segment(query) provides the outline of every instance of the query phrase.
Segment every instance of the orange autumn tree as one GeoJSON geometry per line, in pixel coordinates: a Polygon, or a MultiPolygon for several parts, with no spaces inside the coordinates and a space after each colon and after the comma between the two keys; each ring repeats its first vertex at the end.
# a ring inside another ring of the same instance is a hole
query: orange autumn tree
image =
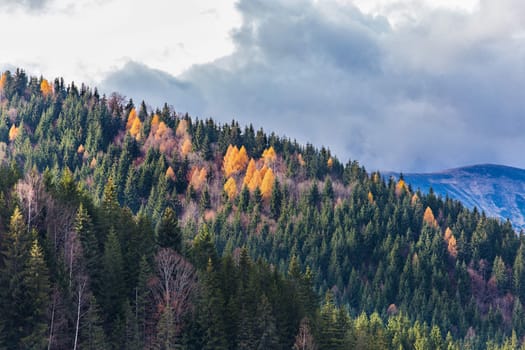
{"type": "Polygon", "coordinates": [[[167,170],[165,175],[167,179],[169,179],[173,181],[177,180],[176,179],[175,173],[172,167],[170,165],[167,170]]]}
{"type": "Polygon", "coordinates": [[[275,179],[275,176],[272,169],[270,167],[265,173],[260,186],[261,194],[263,198],[264,199],[268,199],[271,197],[274,183],[275,179]]]}
{"type": "Polygon", "coordinates": [[[42,79],[40,86],[40,89],[45,98],[53,93],[53,87],[46,79],[42,79]]]}
{"type": "Polygon", "coordinates": [[[447,243],[447,249],[449,254],[453,257],[457,257],[457,244],[456,239],[452,232],[452,230],[448,227],[447,227],[444,234],[444,238],[447,243]]]}
{"type": "Polygon", "coordinates": [[[204,167],[203,166],[200,170],[198,167],[194,167],[191,172],[190,179],[190,185],[197,191],[201,189],[202,185],[206,182],[208,173],[206,168],[204,167]]]}
{"type": "Polygon", "coordinates": [[[252,157],[249,162],[247,167],[245,176],[243,182],[243,186],[248,186],[256,170],[256,165],[254,160],[252,157]]]}
{"type": "Polygon", "coordinates": [[[256,188],[260,187],[262,180],[261,172],[260,171],[256,169],[254,172],[252,177],[249,183],[248,184],[248,189],[252,192],[253,192],[257,189],[256,188]]]}
{"type": "Polygon", "coordinates": [[[223,159],[223,168],[225,176],[228,177],[243,170],[246,166],[248,162],[248,158],[247,151],[243,145],[240,149],[235,146],[229,145],[226,153],[223,159]]]}
{"type": "Polygon", "coordinates": [[[128,116],[128,118],[126,124],[126,130],[130,130],[135,120],[136,118],[137,120],[137,116],[135,108],[132,108],[128,116]]]}
{"type": "Polygon", "coordinates": [[[139,118],[137,117],[135,118],[134,119],[131,127],[129,130],[130,133],[137,141],[140,140],[140,132],[142,125],[142,124],[139,118]]]}
{"type": "Polygon", "coordinates": [[[18,135],[20,129],[13,124],[10,129],[9,131],[9,135],[8,136],[10,141],[11,141],[15,140],[18,135]]]}
{"type": "Polygon", "coordinates": [[[191,152],[192,148],[192,144],[190,139],[188,138],[190,137],[186,137],[183,142],[181,146],[181,154],[183,157],[187,155],[191,152]]]}
{"type": "Polygon", "coordinates": [[[430,226],[433,227],[437,228],[438,226],[437,222],[435,218],[431,208],[429,207],[427,207],[424,213],[423,220],[426,223],[430,226]]]}
{"type": "Polygon", "coordinates": [[[327,166],[330,170],[333,166],[333,159],[331,156],[327,161],[327,166]]]}
{"type": "Polygon", "coordinates": [[[0,75],[0,91],[3,91],[7,77],[5,73],[2,73],[1,77],[0,75]]]}
{"type": "Polygon", "coordinates": [[[276,153],[272,145],[269,148],[264,150],[261,157],[266,165],[272,164],[276,159],[276,153]]]}
{"type": "Polygon", "coordinates": [[[229,199],[231,200],[236,197],[237,191],[237,186],[235,181],[236,180],[231,177],[225,183],[223,188],[229,199]]]}
{"type": "Polygon", "coordinates": [[[400,195],[404,192],[408,192],[408,188],[405,181],[402,179],[400,179],[397,183],[395,189],[395,193],[397,197],[402,196],[400,195]]]}

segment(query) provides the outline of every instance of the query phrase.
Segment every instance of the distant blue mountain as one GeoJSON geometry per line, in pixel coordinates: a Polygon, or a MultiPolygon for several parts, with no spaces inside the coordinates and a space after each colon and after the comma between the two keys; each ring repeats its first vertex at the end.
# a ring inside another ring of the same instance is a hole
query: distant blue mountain
{"type": "MultiPolygon", "coordinates": [[[[509,219],[516,230],[525,229],[525,170],[517,168],[499,165],[485,164],[452,169],[434,173],[421,173],[403,174],[405,181],[411,185],[413,190],[419,189],[423,192],[428,192],[431,187],[437,194],[459,200],[466,206],[470,208],[476,207],[484,212],[489,216],[498,217],[504,220],[509,219]]],[[[386,177],[393,176],[397,178],[399,174],[385,173],[386,177]]]]}

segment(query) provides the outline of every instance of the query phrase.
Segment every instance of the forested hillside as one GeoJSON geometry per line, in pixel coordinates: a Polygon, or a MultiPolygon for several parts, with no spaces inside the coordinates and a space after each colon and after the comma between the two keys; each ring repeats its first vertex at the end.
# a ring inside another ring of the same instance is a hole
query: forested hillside
{"type": "Polygon", "coordinates": [[[11,349],[445,349],[518,349],[525,334],[525,242],[508,224],[464,208],[459,202],[414,192],[404,180],[385,182],[377,172],[369,175],[357,161],[342,163],[330,152],[232,122],[222,125],[210,119],[193,119],[167,106],[154,110],[115,94],[104,96],[89,87],[27,76],[22,70],[2,73],[0,84],[0,348],[11,349]]]}

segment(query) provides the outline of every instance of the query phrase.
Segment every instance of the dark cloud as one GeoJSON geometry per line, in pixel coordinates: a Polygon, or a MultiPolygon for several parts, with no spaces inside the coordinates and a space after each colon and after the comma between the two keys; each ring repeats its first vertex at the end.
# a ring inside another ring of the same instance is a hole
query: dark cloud
{"type": "Polygon", "coordinates": [[[305,142],[328,146],[342,159],[357,159],[370,168],[410,171],[434,170],[468,164],[490,162],[525,167],[521,151],[525,146],[525,137],[521,136],[525,128],[525,100],[521,95],[525,87],[525,40],[515,33],[523,32],[518,9],[525,9],[519,0],[483,0],[478,11],[470,14],[439,10],[427,11],[416,21],[392,27],[385,18],[363,14],[355,6],[329,2],[262,0],[241,0],[237,6],[243,17],[243,25],[232,34],[236,47],[233,54],[209,64],[195,66],[177,78],[132,62],[106,79],[104,86],[135,96],[141,96],[156,106],[167,100],[180,110],[226,122],[234,117],[244,123],[251,123],[305,142]]]}
{"type": "Polygon", "coordinates": [[[0,7],[9,10],[23,9],[32,10],[40,10],[46,7],[48,3],[52,2],[54,0],[0,0],[0,7]]]}

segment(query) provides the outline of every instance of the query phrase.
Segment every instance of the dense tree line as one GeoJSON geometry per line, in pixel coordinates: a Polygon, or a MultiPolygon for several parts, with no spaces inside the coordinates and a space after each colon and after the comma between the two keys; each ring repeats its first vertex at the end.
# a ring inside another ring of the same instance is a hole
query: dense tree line
{"type": "Polygon", "coordinates": [[[521,234],[516,234],[509,222],[502,223],[476,210],[469,211],[458,202],[415,191],[401,179],[383,179],[379,173],[368,174],[355,160],[343,164],[325,148],[319,149],[233,122],[221,125],[210,119],[202,120],[179,114],[167,105],[155,110],[113,93],[109,98],[87,87],[27,76],[23,70],[2,73],[0,80],[0,317],[0,348],[97,349],[399,349],[515,349],[521,346],[525,331],[523,304],[525,297],[525,243],[521,234]]]}

